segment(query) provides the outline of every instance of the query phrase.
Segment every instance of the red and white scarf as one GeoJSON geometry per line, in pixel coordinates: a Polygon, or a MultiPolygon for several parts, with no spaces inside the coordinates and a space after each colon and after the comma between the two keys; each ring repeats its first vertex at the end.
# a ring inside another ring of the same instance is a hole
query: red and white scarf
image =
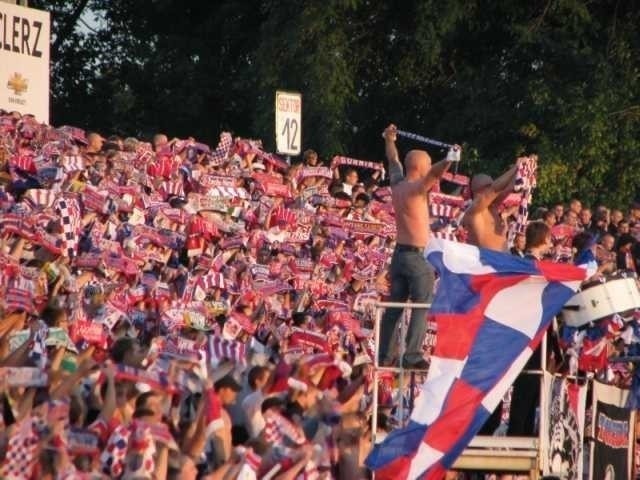
{"type": "Polygon", "coordinates": [[[279,413],[274,409],[269,409],[264,413],[265,423],[264,435],[266,443],[273,445],[280,445],[286,439],[296,445],[300,446],[306,444],[306,438],[302,429],[279,413]]]}
{"type": "Polygon", "coordinates": [[[516,222],[511,225],[508,234],[508,240],[509,246],[512,246],[517,234],[524,234],[526,229],[529,211],[529,206],[531,202],[533,190],[536,186],[537,156],[533,156],[527,157],[525,161],[521,162],[517,169],[515,182],[514,191],[519,192],[521,196],[518,212],[516,218],[516,222]]]}
{"type": "Polygon", "coordinates": [[[335,168],[341,166],[346,165],[354,167],[369,169],[382,172],[383,179],[384,177],[384,166],[380,163],[356,159],[344,156],[335,156],[332,160],[331,164],[331,168],[335,168]]]}

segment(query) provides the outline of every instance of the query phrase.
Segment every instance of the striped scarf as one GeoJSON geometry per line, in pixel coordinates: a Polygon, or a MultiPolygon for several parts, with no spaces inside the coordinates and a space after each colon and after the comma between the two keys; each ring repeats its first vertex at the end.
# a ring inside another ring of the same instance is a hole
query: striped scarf
{"type": "Polygon", "coordinates": [[[68,443],[69,453],[76,456],[85,455],[97,456],[100,452],[99,447],[99,439],[97,434],[87,429],[76,429],[72,428],[69,432],[68,437],[68,443]]]}
{"type": "Polygon", "coordinates": [[[84,161],[81,155],[63,155],[61,158],[61,164],[65,172],[71,172],[80,171],[84,170],[84,161]]]}
{"type": "Polygon", "coordinates": [[[265,421],[264,437],[266,442],[273,445],[281,445],[285,439],[300,447],[306,443],[306,438],[301,428],[297,426],[288,419],[273,409],[269,409],[264,413],[265,421]]]}
{"type": "Polygon", "coordinates": [[[35,165],[33,160],[34,156],[33,152],[29,150],[20,149],[20,151],[9,159],[9,165],[12,167],[28,173],[36,173],[35,165]]]}
{"type": "Polygon", "coordinates": [[[508,234],[508,243],[511,248],[517,234],[525,234],[529,211],[529,206],[532,200],[532,194],[533,190],[536,186],[537,156],[533,155],[525,159],[517,168],[514,190],[520,193],[521,197],[518,212],[516,218],[516,222],[510,226],[508,234]]]}
{"type": "Polygon", "coordinates": [[[331,351],[327,339],[326,334],[309,330],[293,327],[289,339],[288,345],[292,348],[310,348],[314,350],[327,353],[331,351]]]}
{"type": "Polygon", "coordinates": [[[283,224],[288,227],[292,227],[296,225],[297,221],[297,216],[295,212],[280,205],[274,209],[271,215],[267,228],[274,225],[283,224]]]}
{"type": "Polygon", "coordinates": [[[36,290],[33,280],[26,278],[20,275],[10,278],[5,292],[4,307],[7,312],[11,312],[21,310],[31,313],[35,313],[35,306],[34,302],[36,290]]]}
{"type": "Polygon", "coordinates": [[[106,192],[100,191],[93,187],[87,186],[82,192],[81,197],[85,210],[94,211],[100,214],[104,214],[109,213],[109,203],[106,192]]]}
{"type": "MultiPolygon", "coordinates": [[[[151,371],[140,369],[125,365],[116,365],[116,380],[125,381],[137,382],[146,384],[153,389],[175,394],[176,390],[176,386],[169,381],[167,372],[151,371]]],[[[104,381],[104,375],[101,375],[100,382],[104,381]]]]}
{"type": "Polygon", "coordinates": [[[231,361],[236,364],[246,367],[248,363],[247,357],[248,349],[246,344],[235,340],[230,340],[214,335],[209,335],[207,343],[207,357],[210,363],[214,368],[226,359],[231,361]]]}
{"type": "Polygon", "coordinates": [[[9,386],[18,387],[42,387],[48,385],[48,374],[44,370],[37,367],[0,367],[0,378],[6,378],[9,386]]]}
{"type": "Polygon", "coordinates": [[[164,199],[168,199],[174,196],[183,197],[185,195],[183,183],[181,180],[176,181],[164,181],[159,190],[162,195],[164,199]]]}
{"type": "Polygon", "coordinates": [[[239,187],[235,187],[217,186],[210,189],[206,192],[208,196],[214,197],[231,198],[236,199],[249,200],[250,196],[246,189],[239,187]]]}
{"type": "Polygon", "coordinates": [[[424,144],[436,146],[442,148],[450,149],[453,145],[449,144],[436,140],[417,134],[407,131],[397,130],[396,132],[398,136],[404,137],[424,144]]]}
{"type": "Polygon", "coordinates": [[[195,286],[200,286],[203,290],[207,291],[215,289],[225,289],[225,283],[224,274],[212,272],[199,278],[195,286]]]}
{"type": "Polygon", "coordinates": [[[46,189],[28,189],[23,196],[23,200],[32,208],[35,209],[40,207],[43,208],[47,208],[52,206],[54,202],[56,197],[56,193],[54,191],[46,189]]]}
{"type": "Polygon", "coordinates": [[[384,166],[380,163],[362,160],[352,158],[343,156],[336,156],[332,159],[331,166],[332,169],[341,166],[346,165],[354,167],[370,169],[376,171],[382,172],[384,177],[384,166]]]}
{"type": "Polygon", "coordinates": [[[155,337],[152,342],[152,348],[156,350],[159,354],[184,361],[196,363],[200,362],[203,352],[200,346],[195,341],[173,335],[172,336],[162,337],[155,337]]]}
{"type": "Polygon", "coordinates": [[[257,480],[260,467],[262,463],[262,458],[258,455],[250,448],[245,452],[245,453],[240,471],[238,473],[237,479],[242,480],[257,480]]]}
{"type": "Polygon", "coordinates": [[[203,237],[208,240],[214,237],[220,237],[220,233],[213,223],[210,222],[199,216],[193,216],[188,225],[188,234],[194,234],[199,235],[203,237]]]}

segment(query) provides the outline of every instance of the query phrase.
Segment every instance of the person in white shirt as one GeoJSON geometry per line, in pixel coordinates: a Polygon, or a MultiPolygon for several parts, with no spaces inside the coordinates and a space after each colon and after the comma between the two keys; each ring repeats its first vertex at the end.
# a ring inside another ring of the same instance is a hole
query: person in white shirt
{"type": "Polygon", "coordinates": [[[255,366],[248,372],[248,382],[252,392],[244,398],[241,405],[245,415],[246,421],[245,425],[251,439],[259,436],[265,426],[265,422],[261,409],[262,403],[265,398],[263,390],[269,379],[269,370],[265,367],[259,366],[255,366]]]}

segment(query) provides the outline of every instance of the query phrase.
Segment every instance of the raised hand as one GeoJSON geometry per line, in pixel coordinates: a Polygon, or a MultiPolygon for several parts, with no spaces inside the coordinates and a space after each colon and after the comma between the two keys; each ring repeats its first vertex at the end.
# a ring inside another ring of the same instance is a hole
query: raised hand
{"type": "Polygon", "coordinates": [[[396,142],[397,138],[397,129],[396,125],[392,124],[391,124],[383,131],[382,135],[386,142],[387,141],[392,142],[396,142]]]}

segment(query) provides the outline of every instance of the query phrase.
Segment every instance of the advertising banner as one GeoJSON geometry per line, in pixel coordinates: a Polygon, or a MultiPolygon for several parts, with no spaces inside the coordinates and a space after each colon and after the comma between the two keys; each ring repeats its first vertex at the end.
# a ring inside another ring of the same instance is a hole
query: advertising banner
{"type": "Polygon", "coordinates": [[[0,2],[0,108],[9,111],[17,111],[23,114],[33,114],[39,122],[49,123],[50,36],[50,16],[48,12],[0,2]]]}

